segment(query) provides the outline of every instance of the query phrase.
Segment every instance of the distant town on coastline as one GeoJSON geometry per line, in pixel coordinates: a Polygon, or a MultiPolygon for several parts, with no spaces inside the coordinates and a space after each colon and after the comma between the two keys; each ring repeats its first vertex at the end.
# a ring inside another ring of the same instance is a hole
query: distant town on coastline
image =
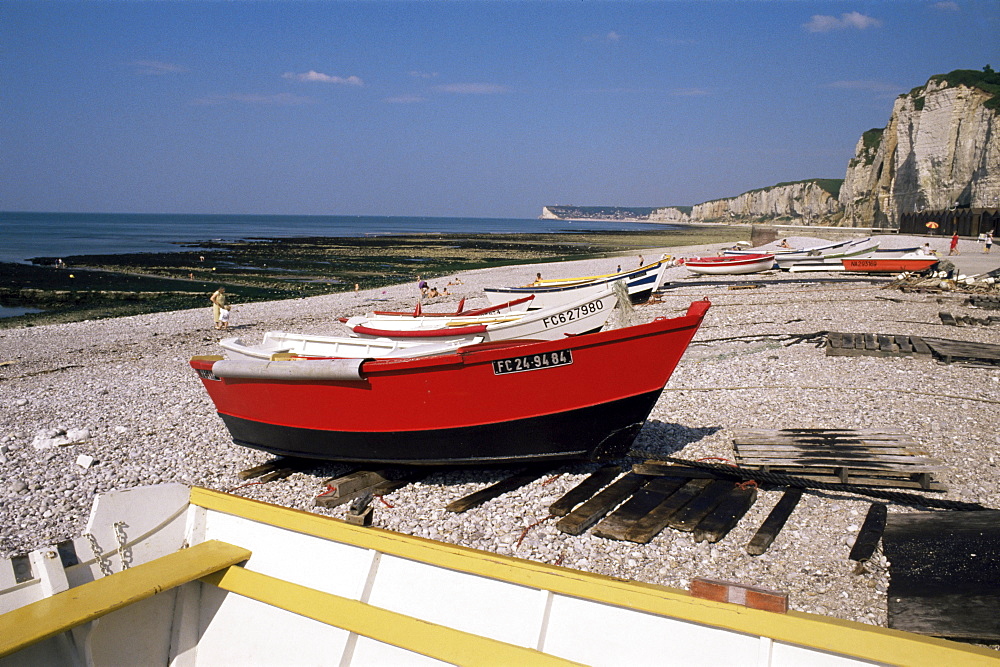
{"type": "Polygon", "coordinates": [[[673,223],[758,223],[833,226],[899,230],[934,216],[967,217],[971,222],[966,227],[990,225],[1000,207],[1000,75],[987,64],[983,70],[962,70],[931,76],[927,83],[897,97],[886,126],[862,132],[843,179],[813,178],[764,187],[729,197],[686,206],[668,205],[651,207],[544,205],[540,219],[595,219],[673,223]]]}

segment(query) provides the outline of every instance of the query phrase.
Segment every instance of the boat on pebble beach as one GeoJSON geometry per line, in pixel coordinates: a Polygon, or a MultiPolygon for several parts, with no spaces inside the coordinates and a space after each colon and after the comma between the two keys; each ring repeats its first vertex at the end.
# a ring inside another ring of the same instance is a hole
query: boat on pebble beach
{"type": "Polygon", "coordinates": [[[843,270],[851,272],[882,273],[891,272],[889,273],[917,272],[929,269],[940,260],[936,257],[914,252],[897,257],[882,257],[872,256],[853,258],[845,258],[841,260],[843,270]]]}
{"type": "Polygon", "coordinates": [[[356,316],[342,320],[355,336],[403,340],[445,341],[466,340],[474,336],[482,336],[486,342],[516,339],[552,340],[567,336],[599,331],[606,323],[620,298],[611,284],[602,284],[596,293],[586,291],[570,301],[548,308],[447,318],[418,316],[378,315],[356,316]]]}
{"type": "Polygon", "coordinates": [[[565,303],[567,299],[575,299],[577,291],[591,291],[599,290],[604,286],[619,282],[624,284],[629,298],[633,304],[645,303],[662,282],[666,270],[670,265],[669,259],[663,259],[641,266],[635,270],[594,276],[559,279],[540,279],[529,285],[517,287],[502,287],[488,288],[484,290],[489,301],[494,304],[501,303],[515,297],[531,294],[535,296],[534,307],[539,308],[551,307],[565,303]]]}
{"type": "Polygon", "coordinates": [[[707,300],[692,303],[684,316],[629,327],[548,341],[509,340],[461,347],[452,352],[422,357],[374,359],[325,359],[233,362],[217,356],[196,356],[190,360],[235,443],[280,455],[336,461],[411,465],[491,464],[559,460],[600,460],[624,455],[634,440],[709,308],[707,300]]]}
{"type": "Polygon", "coordinates": [[[814,248],[795,252],[776,254],[775,260],[779,268],[786,271],[800,263],[808,263],[814,265],[818,263],[829,263],[837,267],[841,258],[860,257],[873,253],[878,249],[880,242],[869,237],[864,239],[843,242],[826,247],[814,248]]]}
{"type": "Polygon", "coordinates": [[[412,664],[634,665],[675,664],[790,666],[799,665],[964,665],[997,663],[990,649],[808,613],[795,612],[774,604],[775,594],[722,582],[696,579],[687,590],[639,582],[625,576],[607,576],[413,536],[179,483],[106,492],[96,497],[84,535],[0,562],[0,665],[256,665],[333,663],[348,667],[412,664]]]}
{"type": "Polygon", "coordinates": [[[775,264],[775,255],[771,253],[755,253],[757,254],[727,255],[712,257],[697,257],[684,259],[683,263],[686,268],[693,273],[713,275],[735,275],[755,273],[771,269],[775,264]]]}

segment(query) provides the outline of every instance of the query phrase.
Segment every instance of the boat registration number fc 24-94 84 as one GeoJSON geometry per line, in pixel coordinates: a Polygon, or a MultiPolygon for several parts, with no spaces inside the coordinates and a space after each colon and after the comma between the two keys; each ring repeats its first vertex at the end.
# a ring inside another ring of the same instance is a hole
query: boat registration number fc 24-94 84
{"type": "Polygon", "coordinates": [[[572,364],[573,363],[572,352],[568,350],[561,350],[540,354],[528,355],[492,361],[495,375],[536,370],[572,364]]]}
{"type": "Polygon", "coordinates": [[[604,308],[604,304],[602,300],[595,300],[542,319],[543,325],[547,328],[567,323],[592,314],[604,308]]]}

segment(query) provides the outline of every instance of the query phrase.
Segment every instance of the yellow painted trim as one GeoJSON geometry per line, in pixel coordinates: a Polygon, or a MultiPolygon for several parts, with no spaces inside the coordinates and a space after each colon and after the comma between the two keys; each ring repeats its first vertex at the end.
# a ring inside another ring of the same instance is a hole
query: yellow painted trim
{"type": "Polygon", "coordinates": [[[370,527],[355,526],[333,518],[194,487],[191,494],[191,503],[199,506],[297,532],[467,573],[676,619],[768,638],[778,641],[878,662],[936,667],[961,661],[963,665],[1000,664],[1000,653],[986,648],[834,618],[799,612],[780,614],[691,597],[687,591],[600,575],[501,555],[370,527]]]}
{"type": "Polygon", "coordinates": [[[589,282],[600,279],[610,278],[616,276],[624,274],[630,274],[644,269],[648,271],[662,264],[664,260],[658,260],[658,261],[648,264],[633,270],[625,271],[613,274],[608,274],[562,279],[544,279],[535,281],[530,285],[540,285],[544,284],[549,285],[567,284],[568,285],[589,282]]]}
{"type": "Polygon", "coordinates": [[[35,643],[44,640],[156,594],[195,580],[248,559],[252,553],[248,550],[222,542],[211,540],[109,576],[87,583],[0,615],[0,657],[7,656],[35,643]]]}
{"type": "Polygon", "coordinates": [[[190,357],[190,361],[216,361],[223,360],[225,356],[219,355],[198,355],[190,357]]]}
{"type": "Polygon", "coordinates": [[[238,567],[232,567],[202,578],[203,582],[217,586],[227,591],[394,646],[453,664],[466,665],[574,665],[580,664],[531,649],[433,623],[333,594],[322,592],[238,567]]]}

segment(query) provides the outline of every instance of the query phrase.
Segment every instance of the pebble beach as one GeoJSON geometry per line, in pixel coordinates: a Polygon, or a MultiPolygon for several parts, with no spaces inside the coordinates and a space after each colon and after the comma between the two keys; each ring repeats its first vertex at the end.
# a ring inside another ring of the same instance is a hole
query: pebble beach
{"type": "MultiPolygon", "coordinates": [[[[990,315],[965,305],[965,295],[906,293],[859,274],[766,273],[743,276],[693,276],[681,265],[667,271],[668,288],[659,302],[636,306],[628,317],[634,323],[681,315],[693,300],[709,299],[713,306],[633,446],[627,465],[662,456],[733,461],[733,434],[740,429],[823,428],[875,429],[908,434],[918,441],[921,450],[947,465],[940,477],[948,490],[933,496],[1000,509],[1000,368],[969,367],[914,357],[828,357],[815,334],[825,331],[891,333],[1000,344],[1000,326],[943,326],[938,313],[990,315]],[[764,283],[752,289],[729,289],[732,282],[764,283]]],[[[347,507],[317,508],[314,501],[328,479],[354,468],[323,463],[267,484],[247,483],[237,473],[271,459],[270,455],[234,445],[188,360],[193,355],[219,354],[218,340],[235,335],[254,344],[269,330],[347,335],[337,318],[379,310],[411,310],[420,296],[415,283],[291,300],[240,304],[237,289],[229,332],[214,331],[209,308],[0,331],[0,557],[8,557],[82,534],[96,493],[170,481],[200,486],[339,518],[347,507]]],[[[597,468],[597,464],[571,462],[532,483],[461,514],[446,512],[444,506],[515,471],[477,469],[435,472],[374,502],[375,527],[576,569],[685,590],[695,577],[727,580],[787,593],[791,608],[885,627],[888,564],[880,551],[863,564],[847,558],[873,498],[843,493],[807,491],[770,549],[758,557],[747,554],[745,546],[780,497],[783,489],[761,486],[755,505],[723,541],[695,543],[691,534],[665,529],[648,544],[615,541],[591,535],[569,536],[557,530],[547,508],[597,468]]],[[[429,283],[452,294],[423,302],[423,309],[448,311],[464,296],[467,308],[487,305],[483,287],[528,284],[538,272],[546,278],[601,274],[637,265],[637,255],[559,263],[526,264],[434,277],[429,283]]],[[[645,250],[644,257],[713,255],[727,244],[645,250]]],[[[881,236],[882,248],[920,245],[927,239],[881,236]]],[[[941,256],[947,255],[947,238],[931,240],[941,256]]],[[[982,252],[974,241],[962,240],[963,253],[982,252]]],[[[888,513],[917,511],[889,502],[888,513]]],[[[610,326],[629,324],[624,315],[610,326]]]]}

